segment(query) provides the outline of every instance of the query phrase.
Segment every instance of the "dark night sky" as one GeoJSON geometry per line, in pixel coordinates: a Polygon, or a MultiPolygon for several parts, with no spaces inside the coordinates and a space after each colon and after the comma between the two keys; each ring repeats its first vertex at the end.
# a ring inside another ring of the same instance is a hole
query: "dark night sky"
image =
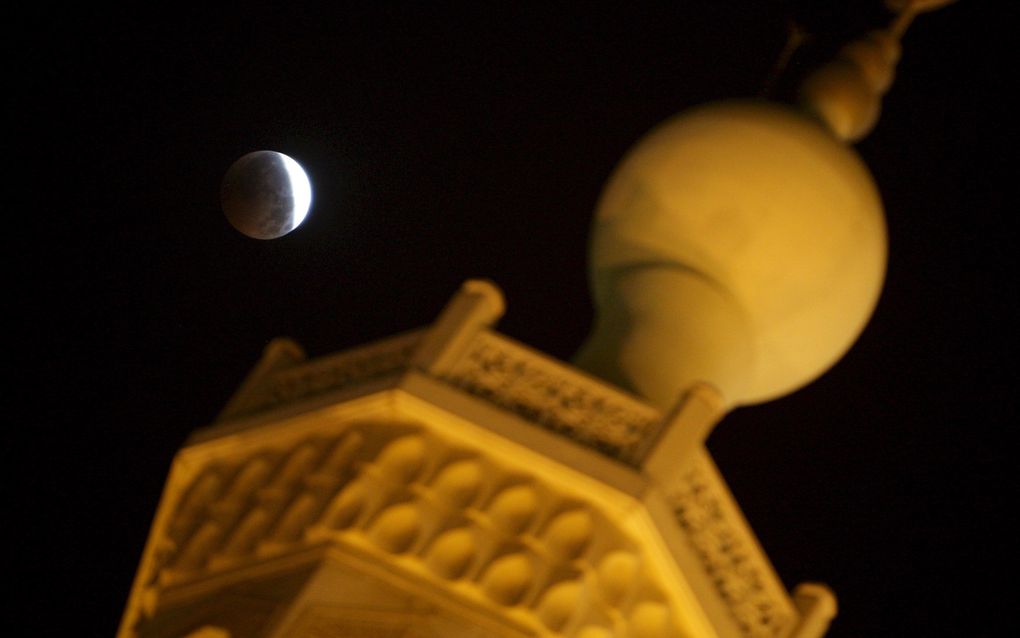
{"type": "MultiPolygon", "coordinates": [[[[210,10],[37,12],[12,20],[7,126],[14,140],[13,287],[16,407],[5,467],[14,469],[23,544],[46,540],[32,566],[53,577],[23,589],[29,599],[80,623],[75,635],[110,635],[116,627],[171,458],[190,431],[211,421],[272,337],[291,335],[315,357],[429,323],[464,278],[486,276],[504,288],[509,308],[499,330],[562,359],[569,358],[588,330],[592,315],[584,268],[587,226],[602,184],[626,148],[662,119],[700,102],[759,94],[793,17],[815,34],[789,68],[779,90],[844,39],[885,21],[880,2],[623,2],[615,10],[569,3],[546,9],[466,3],[359,3],[371,8],[210,10]],[[276,149],[298,159],[309,171],[316,194],[307,223],[283,239],[262,243],[236,234],[218,209],[219,180],[235,158],[255,149],[276,149]]],[[[991,585],[1009,555],[1003,542],[1004,434],[1013,429],[1016,368],[1003,338],[1014,324],[1011,242],[999,166],[1007,165],[1003,63],[990,54],[992,17],[982,3],[965,0],[915,22],[880,126],[858,147],[884,195],[890,233],[889,278],[874,319],[850,354],[818,382],[782,400],[733,412],[714,432],[708,445],[786,585],[820,579],[836,589],[842,609],[830,636],[992,636],[1007,593],[991,585]]]]}

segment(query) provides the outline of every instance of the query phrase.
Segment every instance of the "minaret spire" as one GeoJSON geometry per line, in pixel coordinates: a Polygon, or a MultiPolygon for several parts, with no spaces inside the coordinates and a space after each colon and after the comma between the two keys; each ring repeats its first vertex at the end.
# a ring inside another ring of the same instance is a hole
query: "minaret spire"
{"type": "Polygon", "coordinates": [[[862,139],[873,129],[879,118],[882,98],[891,86],[901,52],[900,41],[917,14],[944,6],[954,0],[887,0],[886,4],[896,15],[886,28],[872,31],[842,47],[834,59],[809,75],[801,86],[800,99],[802,107],[817,117],[840,139],[851,143],[862,139]]]}

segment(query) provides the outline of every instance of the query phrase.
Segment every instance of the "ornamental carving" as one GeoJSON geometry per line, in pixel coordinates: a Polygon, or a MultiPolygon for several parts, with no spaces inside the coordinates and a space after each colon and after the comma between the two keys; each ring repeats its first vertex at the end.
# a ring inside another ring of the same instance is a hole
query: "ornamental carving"
{"type": "Polygon", "coordinates": [[[707,459],[699,457],[671,497],[676,519],[700,559],[721,598],[725,601],[743,634],[749,638],[774,638],[787,635],[795,621],[781,600],[776,597],[767,583],[774,579],[771,569],[764,563],[745,526],[735,524],[720,494],[720,490],[711,479],[711,469],[706,467],[707,459]]]}
{"type": "Polygon", "coordinates": [[[477,335],[465,353],[442,378],[463,390],[492,402],[524,418],[630,465],[638,466],[646,447],[655,439],[662,418],[656,410],[611,389],[602,382],[592,379],[494,333],[482,332],[477,335]]]}
{"type": "Polygon", "coordinates": [[[260,381],[257,386],[235,411],[230,416],[239,416],[264,410],[298,400],[344,389],[398,372],[406,368],[421,339],[423,330],[416,330],[365,346],[277,372],[260,381]]]}
{"type": "Polygon", "coordinates": [[[644,551],[597,508],[475,451],[454,445],[416,426],[364,422],[327,436],[315,436],[283,448],[265,447],[240,459],[216,461],[198,471],[181,492],[163,538],[157,539],[157,558],[145,586],[153,593],[321,544],[359,552],[419,580],[429,580],[478,604],[523,617],[538,635],[629,636],[636,638],[677,638],[677,619],[663,594],[644,551]]]}

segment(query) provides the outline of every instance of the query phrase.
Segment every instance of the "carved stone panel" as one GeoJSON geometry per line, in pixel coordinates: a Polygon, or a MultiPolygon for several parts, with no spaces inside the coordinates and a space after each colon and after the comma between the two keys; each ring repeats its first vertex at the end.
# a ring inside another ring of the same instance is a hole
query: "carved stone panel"
{"type": "Polygon", "coordinates": [[[638,465],[646,448],[654,439],[662,420],[657,410],[629,398],[606,385],[495,333],[480,332],[459,360],[444,377],[446,381],[470,393],[488,400],[531,421],[588,446],[630,465],[638,465]]]}
{"type": "Polygon", "coordinates": [[[187,485],[176,486],[181,496],[156,544],[158,556],[145,580],[151,599],[210,579],[227,578],[254,565],[319,546],[359,556],[426,589],[436,590],[538,635],[630,636],[634,638],[682,637],[682,623],[650,564],[651,556],[594,503],[564,491],[522,467],[509,466],[476,448],[440,437],[421,424],[364,422],[329,429],[282,447],[269,444],[237,458],[214,459],[194,474],[187,485]]]}

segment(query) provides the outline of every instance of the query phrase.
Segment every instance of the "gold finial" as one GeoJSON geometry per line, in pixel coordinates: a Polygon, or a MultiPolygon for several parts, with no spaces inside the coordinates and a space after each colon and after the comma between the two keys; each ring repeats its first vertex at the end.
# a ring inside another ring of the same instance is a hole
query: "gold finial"
{"type": "Polygon", "coordinates": [[[808,76],[801,88],[801,101],[804,108],[822,120],[835,135],[844,141],[855,142],[867,135],[877,122],[881,107],[881,99],[891,85],[900,55],[900,41],[917,14],[943,7],[955,0],[886,0],[886,6],[897,15],[887,28],[873,31],[843,47],[834,60],[808,76]]]}

